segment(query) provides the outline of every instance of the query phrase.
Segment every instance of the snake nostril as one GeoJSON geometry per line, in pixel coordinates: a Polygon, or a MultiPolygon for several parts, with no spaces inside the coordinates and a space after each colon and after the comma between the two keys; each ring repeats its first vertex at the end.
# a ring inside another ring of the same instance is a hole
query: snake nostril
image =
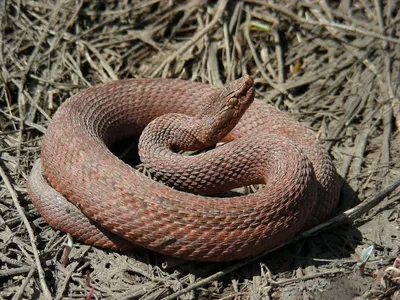
{"type": "Polygon", "coordinates": [[[179,146],[175,144],[173,144],[170,146],[170,150],[175,153],[177,153],[181,150],[179,146]]]}

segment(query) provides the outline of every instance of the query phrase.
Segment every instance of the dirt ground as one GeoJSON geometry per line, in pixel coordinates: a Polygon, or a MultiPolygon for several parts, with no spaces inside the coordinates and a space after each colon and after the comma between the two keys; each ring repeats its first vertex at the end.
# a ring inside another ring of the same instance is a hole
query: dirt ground
{"type": "Polygon", "coordinates": [[[290,1],[226,1],[169,1],[165,0],[137,1],[50,1],[3,0],[0,6],[0,299],[307,299],[400,299],[400,192],[398,188],[400,175],[400,1],[290,1]],[[175,259],[148,251],[129,253],[107,251],[79,243],[73,246],[66,266],[59,262],[65,247],[66,235],[53,229],[42,220],[26,194],[26,179],[33,163],[40,155],[40,143],[52,115],[69,96],[98,83],[125,78],[152,77],[169,77],[209,83],[220,86],[245,74],[254,76],[257,96],[313,129],[329,151],[343,181],[341,201],[334,218],[315,230],[308,231],[280,249],[253,259],[226,263],[198,263],[175,259]]]}

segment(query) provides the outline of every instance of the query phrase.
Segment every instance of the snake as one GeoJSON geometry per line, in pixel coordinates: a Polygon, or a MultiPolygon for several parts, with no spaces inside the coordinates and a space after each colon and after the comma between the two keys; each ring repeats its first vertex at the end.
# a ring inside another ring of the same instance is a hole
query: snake
{"type": "Polygon", "coordinates": [[[255,96],[254,79],[246,75],[220,88],[208,84],[177,79],[151,78],[124,79],[95,85],[71,97],[60,106],[54,115],[42,140],[40,157],[34,164],[27,181],[27,191],[37,210],[49,225],[83,242],[97,247],[130,251],[139,248],[145,248],[166,255],[187,260],[218,262],[236,260],[259,255],[280,246],[302,231],[327,219],[334,211],[338,203],[340,187],[339,178],[329,154],[312,130],[255,96]],[[138,152],[141,160],[151,174],[150,178],[116,156],[110,149],[119,141],[139,136],[138,152]],[[220,192],[252,184],[264,184],[258,191],[244,195],[215,196],[220,192]],[[188,155],[187,151],[206,149],[194,155],[188,155]]]}

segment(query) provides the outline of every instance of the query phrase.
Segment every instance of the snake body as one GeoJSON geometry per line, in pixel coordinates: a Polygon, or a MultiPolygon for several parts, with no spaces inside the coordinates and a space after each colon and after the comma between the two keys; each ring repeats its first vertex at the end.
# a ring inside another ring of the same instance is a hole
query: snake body
{"type": "Polygon", "coordinates": [[[254,98],[253,80],[248,75],[221,89],[204,84],[181,80],[163,79],[136,79],[116,81],[92,87],[70,98],[58,109],[43,139],[41,157],[35,164],[28,181],[28,192],[35,206],[49,224],[89,244],[116,249],[129,249],[137,245],[168,255],[189,260],[214,261],[234,260],[256,255],[279,246],[305,228],[324,220],[331,214],[337,204],[339,193],[339,178],[326,151],[315,137],[313,132],[272,107],[254,98]],[[149,168],[156,179],[163,181],[170,187],[146,177],[114,156],[109,149],[112,144],[125,137],[139,135],[143,132],[138,150],[142,160],[149,168]],[[265,187],[252,195],[218,198],[203,195],[251,183],[265,183],[265,187]],[[185,148],[208,147],[228,133],[230,142],[195,156],[183,156],[171,150],[185,148]],[[217,102],[224,97],[228,97],[227,102],[217,102]],[[194,141],[194,145],[187,145],[186,140],[194,141]]]}

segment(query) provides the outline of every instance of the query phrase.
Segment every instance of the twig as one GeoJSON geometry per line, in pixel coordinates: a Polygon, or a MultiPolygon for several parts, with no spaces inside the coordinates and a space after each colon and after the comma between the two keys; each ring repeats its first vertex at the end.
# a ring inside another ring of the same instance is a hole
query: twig
{"type": "Polygon", "coordinates": [[[30,280],[35,272],[36,269],[35,266],[32,266],[29,271],[29,272],[25,278],[24,278],[22,283],[19,287],[17,292],[14,295],[12,299],[13,300],[17,300],[21,299],[25,289],[27,286],[30,280]]]}
{"type": "Polygon", "coordinates": [[[211,22],[193,37],[193,38],[177,51],[162,62],[158,68],[151,74],[151,77],[154,77],[158,75],[164,68],[166,66],[173,61],[179,56],[192,46],[219,22],[222,15],[225,10],[228,0],[220,0],[216,6],[215,7],[216,11],[214,16],[211,22]]]}
{"type": "Polygon", "coordinates": [[[0,278],[3,277],[7,277],[14,276],[26,273],[30,271],[31,269],[31,267],[27,266],[23,266],[21,267],[14,268],[8,269],[0,270],[0,278]]]}
{"type": "Polygon", "coordinates": [[[117,80],[119,79],[117,75],[114,71],[113,69],[104,58],[102,55],[94,46],[87,42],[80,40],[76,42],[78,43],[76,44],[81,44],[85,46],[91,51],[92,51],[94,55],[98,58],[100,62],[102,67],[106,70],[108,75],[111,79],[112,80],[117,80]]]}
{"type": "Polygon", "coordinates": [[[276,45],[275,48],[278,65],[278,80],[279,84],[283,84],[285,82],[285,78],[284,67],[285,66],[284,61],[283,53],[281,43],[281,39],[279,34],[278,31],[275,30],[273,35],[275,40],[276,45]]]}
{"type": "MultiPolygon", "coordinates": [[[[69,267],[64,267],[63,265],[59,265],[59,274],[63,273],[65,270],[66,274],[63,278],[58,285],[57,290],[57,292],[54,298],[56,300],[62,299],[64,293],[73,274],[77,269],[80,265],[80,261],[74,261],[67,266],[69,267]]],[[[81,248],[79,253],[76,253],[77,257],[84,257],[91,248],[91,246],[89,246],[85,245],[85,246],[81,248]]]]}
{"type": "MultiPolygon", "coordinates": [[[[382,34],[383,32],[384,34],[384,28],[385,26],[383,17],[382,12],[382,5],[381,0],[374,0],[376,10],[378,18],[380,29],[382,34]]],[[[384,49],[387,47],[387,41],[383,41],[382,45],[384,49]]]]}
{"type": "MultiPolygon", "coordinates": [[[[75,261],[72,263],[67,267],[62,266],[62,270],[63,269],[68,272],[67,273],[65,276],[64,275],[62,281],[60,284],[57,289],[57,293],[55,297],[53,298],[56,300],[62,299],[64,291],[67,289],[67,284],[68,286],[69,281],[79,264],[79,262],[75,261]]],[[[58,273],[61,274],[61,272],[58,273]]]]}
{"type": "MultiPolygon", "coordinates": [[[[49,31],[51,25],[57,16],[61,8],[64,3],[64,1],[59,1],[57,5],[54,9],[51,15],[49,20],[46,25],[35,47],[35,48],[30,56],[27,64],[24,71],[24,77],[23,82],[25,81],[26,77],[32,66],[32,64],[38,53],[41,49],[41,46],[45,39],[49,31]]],[[[20,86],[23,87],[23,85],[20,86]]]]}
{"type": "Polygon", "coordinates": [[[373,32],[350,26],[342,25],[344,24],[333,23],[325,21],[315,21],[299,17],[285,8],[281,6],[275,4],[268,1],[254,0],[245,0],[249,3],[254,3],[265,6],[269,8],[280,12],[286,15],[295,21],[299,23],[307,24],[317,26],[322,26],[336,28],[346,31],[354,32],[354,33],[376,38],[393,43],[400,44],[400,39],[393,38],[373,32]]]}
{"type": "Polygon", "coordinates": [[[16,120],[14,121],[22,122],[31,127],[37,130],[42,133],[44,133],[46,132],[46,128],[45,127],[29,121],[24,121],[17,117],[12,115],[9,115],[4,112],[0,109],[0,113],[1,113],[6,117],[11,120],[16,120]]]}
{"type": "Polygon", "coordinates": [[[250,31],[249,26],[251,17],[251,13],[249,7],[246,6],[246,21],[245,25],[244,32],[245,37],[248,44],[254,60],[257,66],[260,73],[270,86],[277,90],[281,93],[285,95],[290,99],[292,99],[292,96],[285,89],[281,84],[275,84],[272,80],[264,70],[264,68],[255,50],[255,48],[251,40],[250,35],[250,31]]]}
{"type": "Polygon", "coordinates": [[[344,271],[340,269],[331,269],[333,270],[329,270],[322,272],[311,274],[301,277],[295,278],[285,279],[278,281],[271,280],[271,283],[274,285],[283,285],[290,284],[296,282],[303,281],[311,279],[329,275],[340,273],[343,273],[344,271]]]}
{"type": "Polygon", "coordinates": [[[20,216],[23,221],[29,235],[30,240],[33,254],[34,254],[36,265],[43,294],[46,299],[52,299],[51,295],[46,283],[44,273],[40,260],[38,251],[36,246],[36,242],[34,233],[27,218],[26,217],[22,208],[19,203],[17,195],[10,182],[3,169],[0,164],[0,176],[3,180],[3,181],[7,188],[13,200],[15,206],[20,216]]]}
{"type": "Polygon", "coordinates": [[[227,21],[224,21],[223,26],[224,40],[223,38],[224,43],[226,59],[226,66],[227,74],[227,78],[229,81],[233,80],[233,68],[231,56],[231,52],[232,50],[230,49],[231,45],[230,40],[231,42],[230,36],[229,38],[228,26],[227,21]]]}

